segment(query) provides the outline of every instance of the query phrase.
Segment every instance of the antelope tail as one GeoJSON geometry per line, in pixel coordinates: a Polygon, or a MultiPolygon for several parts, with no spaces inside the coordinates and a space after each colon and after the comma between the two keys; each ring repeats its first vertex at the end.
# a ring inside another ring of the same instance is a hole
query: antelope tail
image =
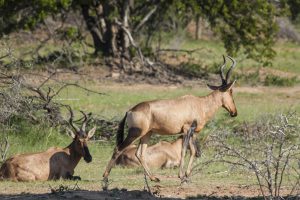
{"type": "Polygon", "coordinates": [[[127,111],[124,117],[120,123],[119,124],[117,133],[116,140],[117,146],[121,145],[122,141],[123,143],[124,137],[124,129],[125,123],[127,116],[127,111]]]}

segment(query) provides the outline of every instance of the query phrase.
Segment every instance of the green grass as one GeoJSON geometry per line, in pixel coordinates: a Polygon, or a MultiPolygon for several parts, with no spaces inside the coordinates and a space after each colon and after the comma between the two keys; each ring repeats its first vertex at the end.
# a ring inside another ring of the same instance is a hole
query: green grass
{"type": "Polygon", "coordinates": [[[31,152],[44,151],[45,147],[56,146],[65,146],[72,139],[67,136],[61,134],[57,128],[51,127],[46,123],[39,125],[35,125],[29,124],[28,120],[22,119],[12,120],[12,124],[10,129],[2,129],[3,133],[8,136],[8,140],[10,145],[9,150],[9,155],[12,155],[16,153],[31,152]]]}
{"type": "MultiPolygon", "coordinates": [[[[56,99],[61,99],[63,103],[67,103],[79,110],[80,109],[93,112],[94,114],[103,116],[109,119],[116,116],[120,118],[124,115],[127,110],[138,103],[144,101],[158,99],[164,99],[182,96],[182,95],[191,94],[199,96],[207,95],[210,91],[209,89],[198,87],[164,87],[146,86],[142,87],[128,86],[121,86],[117,87],[113,84],[111,85],[107,84],[106,86],[93,86],[90,88],[100,92],[103,92],[107,95],[102,95],[87,93],[83,91],[79,91],[75,88],[69,88],[59,97],[56,99]],[[71,102],[67,100],[71,98],[71,102]]],[[[297,96],[289,98],[287,96],[284,92],[273,89],[270,93],[267,89],[259,93],[247,92],[234,92],[235,100],[238,110],[239,116],[233,120],[243,121],[243,120],[247,121],[255,119],[255,116],[267,113],[278,112],[292,108],[300,111],[300,106],[296,100],[297,96]]],[[[225,115],[228,115],[224,109],[220,109],[216,116],[217,119],[225,115]]]]}
{"type": "Polygon", "coordinates": [[[275,49],[277,53],[277,55],[274,60],[273,64],[275,69],[276,69],[288,72],[293,72],[298,74],[299,76],[300,70],[300,64],[299,66],[300,60],[299,56],[300,50],[300,45],[295,43],[278,43],[275,47],[275,49]]]}
{"type": "MultiPolygon", "coordinates": [[[[81,176],[82,180],[78,184],[79,188],[85,190],[100,190],[102,187],[102,173],[103,173],[112,153],[113,147],[103,142],[97,143],[92,141],[89,145],[90,152],[93,156],[93,161],[87,165],[82,159],[75,170],[75,175],[81,176]]],[[[194,188],[208,183],[212,186],[218,186],[221,181],[226,184],[245,184],[249,183],[254,184],[255,182],[254,178],[245,177],[244,174],[229,172],[227,166],[220,164],[216,164],[192,176],[193,183],[192,184],[194,188]]],[[[135,189],[139,190],[143,190],[144,186],[144,181],[143,170],[140,168],[130,168],[114,167],[112,170],[109,178],[110,182],[109,188],[125,188],[131,190],[135,189]]],[[[0,182],[0,188],[4,189],[0,193],[5,193],[6,190],[12,191],[13,190],[18,193],[22,192],[39,193],[50,192],[50,188],[57,188],[61,185],[73,187],[76,182],[72,181],[58,180],[58,181],[19,183],[7,181],[0,182]]],[[[177,179],[178,169],[153,169],[152,172],[160,177],[162,181],[158,184],[164,187],[178,187],[181,181],[177,179]],[[172,177],[171,181],[166,177],[172,177]]],[[[150,183],[151,187],[156,183],[150,183]]],[[[199,163],[196,159],[196,164],[199,163]]]]}
{"type": "MultiPolygon", "coordinates": [[[[129,108],[142,101],[157,99],[164,99],[176,97],[187,94],[204,95],[210,93],[208,89],[194,85],[193,87],[171,86],[123,85],[112,83],[85,82],[81,85],[94,90],[105,93],[107,95],[98,95],[74,88],[65,89],[55,100],[70,105],[76,110],[83,110],[108,119],[116,118],[120,119],[129,108]]],[[[208,135],[217,128],[231,127],[243,122],[255,121],[259,116],[269,113],[278,113],[290,110],[300,111],[300,94],[296,92],[287,92],[292,88],[277,90],[277,88],[270,87],[259,92],[253,91],[238,91],[234,93],[238,114],[237,118],[231,118],[224,109],[220,109],[214,118],[202,131],[202,135],[208,135]]],[[[56,129],[45,126],[30,126],[17,122],[14,129],[9,132],[10,149],[7,156],[22,153],[43,151],[52,146],[65,147],[71,142],[71,138],[61,133],[56,129]]],[[[90,151],[93,156],[93,162],[88,164],[82,160],[75,170],[75,175],[80,175],[82,179],[78,184],[81,189],[90,190],[99,190],[101,186],[102,174],[111,156],[114,147],[111,142],[98,142],[92,141],[89,145],[90,151]]],[[[192,179],[192,187],[212,187],[226,185],[252,185],[256,183],[253,174],[242,172],[231,172],[224,164],[214,164],[195,175],[192,179]]],[[[193,54],[194,61],[200,66],[203,71],[208,70],[213,73],[222,61],[221,55],[227,54],[221,42],[217,41],[210,41],[185,39],[179,48],[186,49],[195,49],[200,48],[201,50],[193,54]]],[[[278,55],[273,60],[273,69],[291,73],[299,78],[300,72],[300,45],[289,42],[278,42],[274,48],[278,55]]],[[[132,169],[114,167],[110,176],[110,189],[115,187],[140,190],[144,188],[143,172],[142,168],[132,169]]],[[[6,182],[0,182],[0,194],[8,191],[36,193],[49,192],[51,187],[55,188],[64,185],[72,186],[76,182],[59,180],[58,181],[22,183],[6,182]]],[[[155,169],[154,173],[159,175],[162,186],[178,188],[180,182],[177,178],[178,169],[155,169]]],[[[240,76],[244,76],[243,71],[249,71],[256,72],[262,65],[250,59],[246,59],[244,55],[239,54],[235,57],[238,63],[237,68],[242,72],[240,76]]],[[[26,52],[34,48],[36,44],[27,44],[20,40],[14,52],[16,57],[21,56],[21,52],[26,52]]],[[[40,54],[45,57],[52,51],[60,49],[59,45],[51,44],[41,49],[40,54]]],[[[204,157],[196,161],[197,164],[210,157],[210,153],[204,148],[204,157]]],[[[188,72],[192,74],[197,70],[197,66],[192,64],[188,72]]],[[[31,57],[28,55],[22,58],[25,61],[30,61],[31,57]]],[[[161,137],[160,139],[173,140],[168,137],[161,137]]],[[[258,80],[255,74],[250,79],[258,80]]],[[[7,57],[4,63],[9,61],[7,57]]]]}
{"type": "MultiPolygon", "coordinates": [[[[193,56],[201,61],[202,67],[208,67],[212,66],[217,63],[221,63],[222,59],[221,55],[227,55],[226,51],[223,45],[220,41],[208,41],[198,40],[186,39],[184,43],[182,44],[181,48],[186,49],[195,49],[199,48],[203,50],[198,51],[198,53],[194,53],[193,56]]],[[[288,72],[294,73],[300,75],[300,57],[298,56],[300,53],[300,45],[295,43],[289,42],[277,42],[274,47],[277,55],[275,57],[272,61],[273,65],[271,68],[283,71],[288,72]]],[[[238,63],[237,67],[240,69],[256,69],[263,66],[261,64],[251,59],[246,59],[243,54],[239,54],[235,57],[238,63]]]]}
{"type": "MultiPolygon", "coordinates": [[[[93,82],[85,85],[91,89],[106,93],[106,95],[99,95],[85,92],[75,88],[66,89],[56,100],[64,103],[68,103],[77,110],[92,111],[95,115],[103,116],[107,118],[121,118],[128,109],[137,103],[146,100],[171,98],[187,94],[201,95],[205,95],[210,92],[208,89],[199,87],[188,87],[136,85],[128,86],[109,83],[104,86],[93,82]]],[[[277,90],[271,87],[269,91],[264,92],[240,91],[234,93],[236,105],[238,109],[238,117],[234,118],[229,117],[228,113],[223,108],[218,112],[215,117],[202,132],[202,134],[208,134],[217,127],[219,128],[229,126],[246,121],[254,121],[261,115],[268,113],[276,113],[290,109],[300,112],[299,95],[300,94],[288,97],[284,90],[277,90]]],[[[20,128],[26,132],[22,133],[13,133],[9,138],[11,145],[9,156],[17,153],[34,152],[45,150],[51,146],[56,146],[65,147],[71,142],[71,138],[65,135],[58,133],[58,131],[45,126],[39,126],[37,127],[24,127],[20,128]]],[[[99,190],[101,187],[102,174],[112,154],[114,146],[108,142],[96,142],[92,141],[89,145],[90,151],[93,156],[93,162],[88,164],[82,160],[75,170],[75,175],[80,175],[82,179],[78,184],[81,189],[90,190],[99,190]]],[[[255,184],[255,179],[252,174],[228,171],[228,167],[222,164],[215,164],[193,176],[192,187],[216,187],[220,185],[240,185],[255,184]]],[[[143,173],[142,169],[131,169],[114,167],[110,176],[110,189],[115,187],[142,190],[144,186],[143,173]]],[[[0,182],[0,188],[3,188],[2,192],[14,190],[16,193],[25,192],[49,192],[51,187],[56,188],[60,185],[74,186],[76,182],[59,180],[55,181],[28,183],[0,182]]],[[[161,170],[157,169],[152,171],[162,179],[160,185],[167,187],[178,187],[181,182],[177,179],[178,169],[169,169],[161,170]]],[[[204,157],[197,161],[199,163],[208,158],[211,154],[204,149],[204,157]]],[[[155,183],[149,183],[153,186],[155,183]]]]}

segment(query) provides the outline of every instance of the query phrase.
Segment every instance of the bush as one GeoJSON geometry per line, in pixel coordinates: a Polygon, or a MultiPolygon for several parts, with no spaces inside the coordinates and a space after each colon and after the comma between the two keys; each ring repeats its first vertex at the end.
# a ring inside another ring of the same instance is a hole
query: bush
{"type": "Polygon", "coordinates": [[[295,113],[288,113],[286,114],[272,115],[266,116],[254,124],[249,124],[245,123],[244,126],[234,131],[226,131],[222,130],[210,137],[209,143],[215,150],[214,161],[227,163],[233,166],[238,167],[253,172],[255,175],[264,199],[282,199],[282,187],[284,183],[286,185],[285,190],[290,190],[290,195],[297,195],[300,185],[300,170],[299,166],[300,144],[300,139],[299,135],[300,127],[300,117],[295,113]]]}
{"type": "Polygon", "coordinates": [[[264,84],[266,86],[273,86],[271,85],[278,86],[294,86],[298,81],[297,82],[297,78],[296,76],[291,78],[285,78],[273,75],[267,75],[265,79],[264,84]]]}
{"type": "Polygon", "coordinates": [[[178,73],[179,73],[184,76],[191,77],[206,77],[207,75],[207,71],[202,68],[199,64],[190,63],[186,63],[182,65],[178,71],[178,73]]]}
{"type": "Polygon", "coordinates": [[[260,82],[259,76],[259,72],[258,70],[253,73],[246,74],[242,74],[238,75],[237,79],[239,83],[243,83],[254,86],[258,85],[259,81],[260,82]]]}

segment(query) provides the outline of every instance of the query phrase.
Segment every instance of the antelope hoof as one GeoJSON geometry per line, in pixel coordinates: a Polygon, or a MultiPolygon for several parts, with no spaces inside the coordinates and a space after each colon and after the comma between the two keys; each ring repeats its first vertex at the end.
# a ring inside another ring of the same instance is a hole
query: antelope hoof
{"type": "Polygon", "coordinates": [[[183,173],[179,173],[178,176],[178,178],[183,179],[185,176],[184,177],[183,173]]]}
{"type": "Polygon", "coordinates": [[[187,184],[191,181],[190,180],[187,176],[183,176],[185,177],[181,178],[181,185],[186,184],[187,184]]]}
{"type": "Polygon", "coordinates": [[[151,176],[149,177],[151,181],[158,182],[160,182],[160,179],[154,176],[151,176]]]}
{"type": "Polygon", "coordinates": [[[75,180],[73,181],[77,180],[81,180],[81,177],[79,176],[73,176],[71,180],[75,180]]]}
{"type": "Polygon", "coordinates": [[[102,181],[102,188],[104,191],[108,189],[108,185],[109,181],[108,183],[108,177],[104,177],[102,181]]]}
{"type": "Polygon", "coordinates": [[[185,177],[188,178],[190,176],[191,172],[185,172],[185,177]]]}
{"type": "Polygon", "coordinates": [[[105,179],[109,179],[107,178],[109,174],[107,173],[109,172],[105,171],[102,176],[104,181],[104,179],[105,179]]]}

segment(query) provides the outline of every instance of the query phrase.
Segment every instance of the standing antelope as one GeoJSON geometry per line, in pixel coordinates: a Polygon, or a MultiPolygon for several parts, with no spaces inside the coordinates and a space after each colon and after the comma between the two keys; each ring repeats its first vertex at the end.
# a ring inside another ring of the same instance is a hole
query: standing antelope
{"type": "Polygon", "coordinates": [[[81,179],[77,176],[73,176],[75,168],[82,157],[88,163],[92,161],[92,157],[87,146],[87,141],[95,134],[96,126],[87,133],[85,130],[86,124],[88,120],[87,116],[82,112],[84,116],[84,120],[80,129],[73,122],[73,113],[70,109],[71,115],[69,122],[75,132],[75,133],[69,129],[70,135],[74,138],[71,144],[65,148],[52,147],[47,150],[48,151],[36,153],[15,155],[4,162],[0,169],[0,179],[4,180],[5,179],[15,181],[35,181],[39,180],[43,181],[50,180],[56,180],[60,178],[67,179],[81,179]]]}
{"type": "MultiPolygon", "coordinates": [[[[147,158],[146,162],[149,168],[167,168],[178,167],[180,163],[181,157],[181,153],[183,145],[183,136],[179,136],[175,141],[171,143],[164,141],[162,141],[154,145],[148,147],[146,151],[147,158]]],[[[136,145],[130,145],[130,146],[126,148],[116,161],[116,165],[119,165],[129,167],[133,167],[140,166],[140,163],[135,154],[137,150],[137,149],[136,145]]],[[[200,149],[197,142],[196,144],[195,142],[196,153],[196,157],[200,157],[201,153],[200,154],[200,149]]]]}
{"type": "MultiPolygon", "coordinates": [[[[202,97],[188,95],[172,99],[148,101],[140,103],[128,110],[119,125],[119,128],[117,134],[117,145],[111,158],[103,175],[105,183],[107,182],[109,174],[118,157],[119,157],[126,148],[137,140],[140,140],[136,154],[137,158],[152,181],[158,181],[160,180],[151,173],[145,160],[147,160],[145,154],[148,142],[152,134],[155,133],[163,135],[172,135],[182,133],[186,135],[193,121],[196,120],[197,126],[194,132],[200,132],[201,130],[208,121],[220,107],[224,107],[230,114],[233,117],[237,116],[237,110],[233,98],[233,88],[235,81],[229,83],[229,78],[232,71],[236,64],[236,62],[232,57],[226,56],[233,62],[225,77],[223,72],[226,62],[225,58],[223,55],[224,62],[220,69],[220,76],[223,83],[219,86],[208,85],[209,88],[213,90],[213,92],[206,96],[202,97]],[[127,119],[128,128],[128,135],[124,141],[124,129],[126,118],[127,119]]],[[[192,144],[195,139],[196,135],[195,133],[190,141],[189,139],[190,153],[190,160],[185,175],[188,176],[191,171],[193,160],[195,156],[195,149],[192,144]]],[[[183,171],[184,159],[185,151],[182,151],[179,176],[182,180],[184,178],[183,171]]]]}

